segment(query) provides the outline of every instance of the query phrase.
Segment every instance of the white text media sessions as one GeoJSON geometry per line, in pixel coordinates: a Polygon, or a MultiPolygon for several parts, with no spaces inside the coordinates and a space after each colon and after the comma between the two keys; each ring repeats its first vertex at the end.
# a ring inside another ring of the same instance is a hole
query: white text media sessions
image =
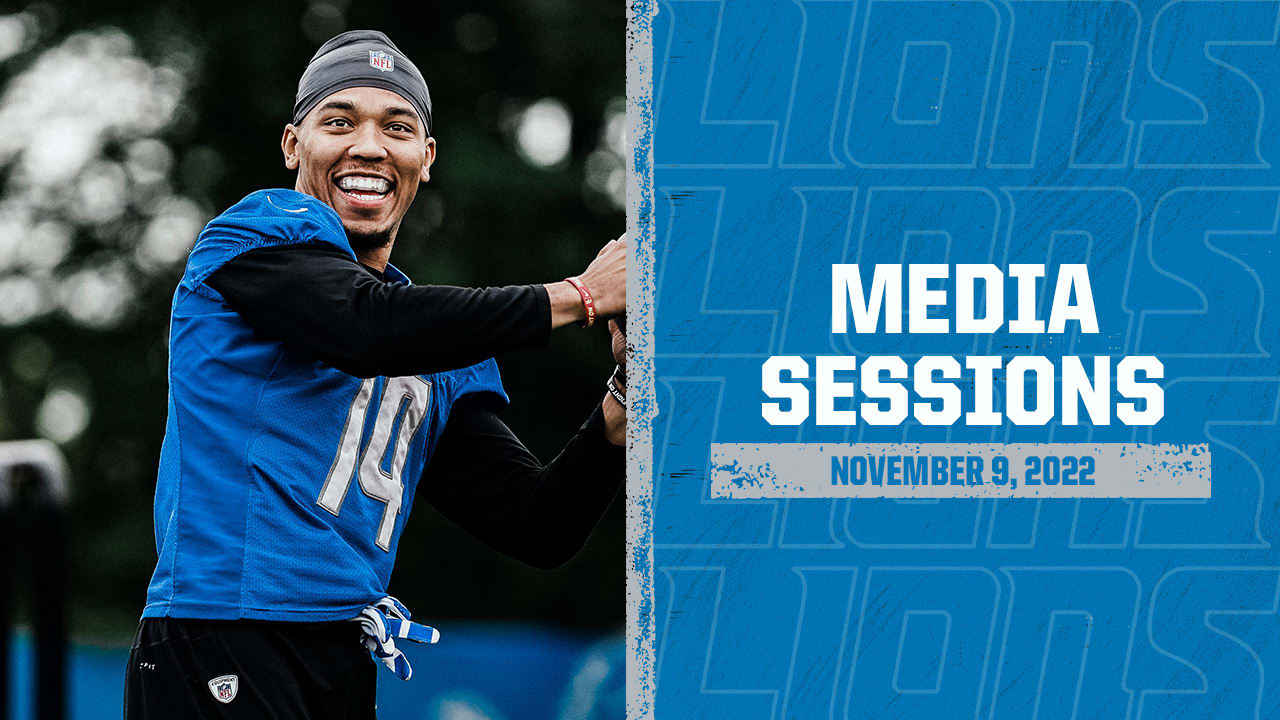
{"type": "MultiPolygon", "coordinates": [[[[924,354],[910,363],[895,355],[850,356],[822,354],[811,362],[796,355],[774,355],[762,365],[762,391],[775,402],[762,402],[762,416],[772,425],[800,425],[812,416],[817,425],[898,425],[910,416],[923,425],[1000,425],[1006,418],[1015,425],[1044,425],[1056,418],[1064,425],[1077,425],[1085,419],[1092,424],[1155,425],[1164,415],[1163,364],[1154,356],[1061,356],[1055,360],[1038,355],[956,357],[924,354]],[[1004,375],[1003,407],[996,395],[997,375],[1004,375]],[[1112,404],[1113,390],[1122,400],[1112,404]],[[962,385],[971,397],[963,398],[962,385]]],[[[906,332],[914,334],[994,333],[1007,324],[1004,315],[1006,282],[1016,297],[1015,312],[1005,328],[1008,333],[1063,334],[1071,321],[1085,334],[1099,331],[1086,264],[1059,265],[1047,320],[1038,317],[1037,283],[1041,277],[1049,287],[1044,264],[1009,264],[1005,270],[991,264],[876,264],[866,293],[858,264],[833,264],[832,268],[831,333],[847,334],[851,320],[854,333],[902,334],[904,270],[907,293],[906,332]],[[954,267],[955,298],[928,283],[950,278],[954,267]],[[930,317],[931,308],[950,308],[949,317],[930,317]],[[979,314],[979,285],[984,299],[979,314]]]]}

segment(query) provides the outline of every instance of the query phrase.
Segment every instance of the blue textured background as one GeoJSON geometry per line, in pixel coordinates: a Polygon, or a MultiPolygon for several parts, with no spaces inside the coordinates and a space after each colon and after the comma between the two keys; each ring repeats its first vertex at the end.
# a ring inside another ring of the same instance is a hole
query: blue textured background
{"type": "Polygon", "coordinates": [[[1280,403],[1277,297],[1280,133],[1266,107],[1280,99],[1279,2],[1170,1],[680,0],[660,3],[654,27],[655,382],[653,547],[657,718],[1198,718],[1280,718],[1280,559],[1277,555],[1277,420],[1280,403]],[[1034,442],[1208,442],[1213,456],[1211,501],[712,501],[707,498],[708,446],[713,442],[1034,442]],[[1156,355],[1166,363],[1166,417],[1154,427],[867,428],[769,427],[760,417],[760,364],[771,354],[1156,355]],[[1101,332],[1097,335],[834,336],[829,333],[830,263],[988,262],[1089,263],[1101,332]]]}

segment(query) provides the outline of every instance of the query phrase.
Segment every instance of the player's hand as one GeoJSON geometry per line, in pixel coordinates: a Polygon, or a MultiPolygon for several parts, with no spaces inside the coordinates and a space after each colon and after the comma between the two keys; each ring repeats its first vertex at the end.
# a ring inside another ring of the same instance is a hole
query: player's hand
{"type": "Polygon", "coordinates": [[[612,355],[617,365],[621,367],[625,374],[627,367],[627,344],[625,330],[625,315],[609,320],[608,325],[609,330],[612,336],[612,355]]]}
{"type": "Polygon", "coordinates": [[[618,316],[625,312],[626,298],[626,274],[627,238],[625,234],[616,240],[607,242],[585,271],[578,276],[591,292],[598,318],[608,318],[618,316]]]}
{"type": "Polygon", "coordinates": [[[608,320],[608,327],[612,337],[612,356],[623,372],[619,375],[616,371],[609,382],[616,383],[605,396],[603,402],[603,411],[605,422],[605,436],[614,445],[626,445],[626,422],[627,414],[625,401],[620,401],[614,395],[614,386],[625,397],[627,390],[626,376],[627,360],[627,344],[625,330],[625,315],[608,320]]]}

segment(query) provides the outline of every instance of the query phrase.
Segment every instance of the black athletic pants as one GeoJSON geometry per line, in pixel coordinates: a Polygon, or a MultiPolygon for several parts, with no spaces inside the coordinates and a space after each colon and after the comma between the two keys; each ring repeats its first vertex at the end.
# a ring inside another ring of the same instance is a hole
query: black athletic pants
{"type": "Polygon", "coordinates": [[[376,664],[360,642],[360,625],[354,622],[298,623],[254,621],[211,621],[165,618],[143,619],[130,653],[125,682],[125,720],[229,719],[296,720],[374,720],[376,716],[376,664]]]}

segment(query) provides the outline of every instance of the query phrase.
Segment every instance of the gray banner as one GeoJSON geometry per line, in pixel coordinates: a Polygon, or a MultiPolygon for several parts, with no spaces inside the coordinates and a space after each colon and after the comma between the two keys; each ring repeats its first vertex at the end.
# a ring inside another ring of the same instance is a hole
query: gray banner
{"type": "Polygon", "coordinates": [[[880,443],[846,444],[804,443],[746,444],[713,443],[711,447],[711,497],[734,499],[790,498],[1160,498],[1201,499],[1211,497],[1210,454],[1206,444],[1102,443],[1098,444],[1048,443],[980,444],[940,443],[880,443]]]}

